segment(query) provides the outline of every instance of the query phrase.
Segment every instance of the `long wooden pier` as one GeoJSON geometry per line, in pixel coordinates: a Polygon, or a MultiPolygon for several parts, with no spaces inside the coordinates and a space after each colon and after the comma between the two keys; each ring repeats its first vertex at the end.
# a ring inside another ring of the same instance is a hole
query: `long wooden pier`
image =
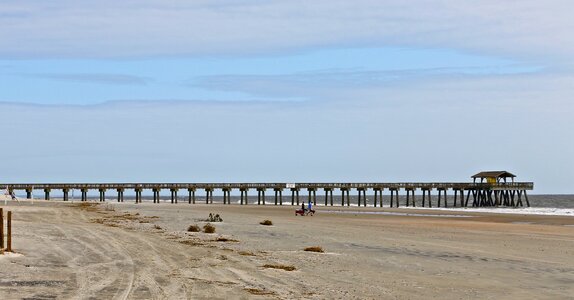
{"type": "Polygon", "coordinates": [[[33,183],[0,184],[0,187],[5,187],[11,193],[16,190],[25,191],[28,199],[32,197],[34,190],[44,191],[44,200],[50,200],[50,192],[54,190],[62,191],[63,201],[68,201],[70,190],[79,190],[81,194],[81,201],[88,201],[88,191],[94,190],[99,192],[99,201],[106,202],[106,192],[111,191],[116,192],[118,202],[124,202],[124,191],[133,190],[135,194],[135,203],[142,203],[142,190],[153,191],[153,203],[160,203],[160,194],[162,190],[169,190],[171,194],[171,203],[178,203],[178,191],[187,191],[185,198],[189,204],[196,204],[196,192],[201,192],[205,197],[201,199],[207,204],[213,203],[213,191],[220,190],[223,194],[223,204],[231,204],[231,191],[240,191],[239,205],[248,205],[248,191],[257,191],[257,205],[267,205],[265,193],[269,191],[274,191],[274,205],[282,205],[286,204],[297,205],[306,199],[300,199],[300,191],[307,192],[308,196],[307,200],[317,205],[317,191],[324,191],[324,206],[351,206],[351,192],[357,193],[357,206],[392,207],[409,206],[432,207],[433,203],[431,196],[434,192],[436,207],[448,207],[449,193],[452,207],[524,206],[523,199],[528,207],[530,205],[526,191],[533,189],[533,182],[461,183],[403,183],[33,183]],[[290,202],[284,203],[283,191],[291,192],[290,202]],[[334,203],[333,194],[336,190],[341,194],[338,203],[334,203]],[[383,200],[383,194],[386,190],[386,206],[383,200]],[[367,200],[367,192],[371,195],[372,202],[367,200]]]}

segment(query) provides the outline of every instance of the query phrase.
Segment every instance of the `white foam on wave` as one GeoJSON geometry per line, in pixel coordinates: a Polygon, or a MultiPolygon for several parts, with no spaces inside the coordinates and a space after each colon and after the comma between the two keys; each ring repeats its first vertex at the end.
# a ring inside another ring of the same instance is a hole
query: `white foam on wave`
{"type": "Polygon", "coordinates": [[[569,216],[574,216],[574,209],[570,208],[548,208],[536,207],[516,208],[494,207],[488,207],[478,208],[474,207],[464,208],[433,208],[411,207],[404,207],[402,208],[417,209],[442,210],[447,211],[474,212],[496,213],[505,214],[514,214],[537,215],[546,215],[569,216]]]}

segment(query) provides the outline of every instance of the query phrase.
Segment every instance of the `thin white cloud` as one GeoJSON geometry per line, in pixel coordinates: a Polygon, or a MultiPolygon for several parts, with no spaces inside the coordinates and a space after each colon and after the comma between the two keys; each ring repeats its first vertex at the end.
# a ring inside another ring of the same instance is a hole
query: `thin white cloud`
{"type": "Polygon", "coordinates": [[[342,91],[347,94],[352,94],[354,90],[391,88],[398,86],[408,86],[421,81],[439,81],[449,79],[459,81],[464,78],[473,78],[496,77],[530,74],[541,71],[540,67],[516,66],[514,67],[477,67],[455,68],[440,68],[382,71],[346,70],[330,70],[278,75],[218,75],[199,77],[191,82],[190,86],[214,90],[240,92],[247,93],[257,97],[290,98],[298,97],[305,99],[322,100],[331,99],[332,95],[342,91]]]}
{"type": "Polygon", "coordinates": [[[21,76],[26,76],[62,81],[71,81],[98,84],[128,85],[146,85],[152,81],[150,78],[139,76],[120,74],[94,74],[84,73],[86,74],[79,73],[69,74],[71,73],[63,74],[43,74],[25,74],[21,76]]]}
{"type": "Polygon", "coordinates": [[[3,1],[0,7],[0,57],[136,57],[160,55],[188,55],[207,54],[239,55],[294,50],[326,45],[347,46],[375,46],[396,45],[461,49],[471,52],[546,60],[571,58],[574,51],[574,19],[570,17],[574,7],[572,1],[560,0],[542,2],[533,0],[513,1],[486,0],[467,2],[447,0],[427,1],[369,0],[347,1],[342,0],[328,1],[162,1],[158,0],[136,1],[57,1],[3,1]]]}

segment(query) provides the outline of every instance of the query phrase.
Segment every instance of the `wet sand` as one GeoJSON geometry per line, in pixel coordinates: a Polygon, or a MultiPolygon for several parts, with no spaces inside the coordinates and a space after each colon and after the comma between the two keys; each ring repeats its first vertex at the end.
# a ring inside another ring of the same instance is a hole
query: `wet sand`
{"type": "Polygon", "coordinates": [[[1,207],[14,212],[13,229],[13,247],[17,253],[0,257],[0,299],[73,299],[307,299],[477,299],[531,299],[536,298],[569,299],[574,291],[574,217],[560,216],[517,215],[401,209],[318,207],[316,216],[294,216],[295,207],[183,204],[124,203],[88,204],[37,201],[33,204],[23,201],[1,207]],[[187,232],[188,225],[203,225],[210,212],[219,214],[224,222],[211,223],[217,228],[214,234],[187,232]],[[325,253],[305,252],[303,248],[320,245],[325,253]],[[271,268],[270,266],[295,267],[293,271],[271,268]],[[266,218],[273,222],[272,226],[259,225],[266,218]],[[383,211],[391,214],[371,213],[383,211]]]}

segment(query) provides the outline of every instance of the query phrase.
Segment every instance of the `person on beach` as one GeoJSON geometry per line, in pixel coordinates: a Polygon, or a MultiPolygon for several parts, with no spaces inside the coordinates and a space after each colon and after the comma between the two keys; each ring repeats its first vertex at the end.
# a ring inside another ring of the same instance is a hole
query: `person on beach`
{"type": "Polygon", "coordinates": [[[305,205],[303,202],[302,205],[301,209],[303,212],[304,214],[306,211],[305,205]]]}

